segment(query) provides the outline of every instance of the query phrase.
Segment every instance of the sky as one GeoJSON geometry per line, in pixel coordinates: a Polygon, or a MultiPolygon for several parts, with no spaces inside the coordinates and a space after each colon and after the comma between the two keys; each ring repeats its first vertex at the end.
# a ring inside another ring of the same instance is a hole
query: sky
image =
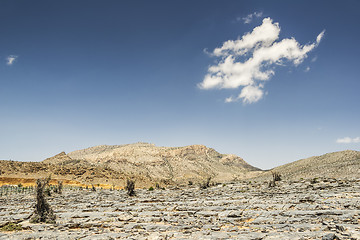
{"type": "Polygon", "coordinates": [[[220,1],[208,0],[190,1],[186,0],[164,1],[95,1],[91,0],[35,1],[3,0],[0,4],[0,160],[39,161],[63,151],[68,152],[101,144],[116,145],[139,142],[149,142],[159,146],[181,146],[200,144],[213,148],[221,153],[236,154],[252,165],[264,170],[300,159],[346,149],[360,150],[360,77],[359,58],[360,52],[359,1],[220,1]]]}

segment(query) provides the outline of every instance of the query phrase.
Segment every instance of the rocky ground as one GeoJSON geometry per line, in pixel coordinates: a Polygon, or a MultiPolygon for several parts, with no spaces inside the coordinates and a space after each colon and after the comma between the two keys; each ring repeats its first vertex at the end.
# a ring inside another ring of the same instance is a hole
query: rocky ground
{"type": "Polygon", "coordinates": [[[4,227],[0,233],[0,239],[137,239],[360,239],[360,179],[354,180],[321,179],[317,180],[281,181],[277,182],[275,187],[269,188],[267,182],[245,182],[214,186],[201,190],[196,186],[176,187],[151,191],[137,188],[135,197],[128,197],[124,190],[98,190],[94,192],[90,190],[65,189],[62,194],[53,194],[48,200],[57,217],[56,224],[30,224],[28,219],[33,210],[35,203],[34,195],[26,192],[1,194],[0,199],[0,227],[7,226],[10,222],[15,223],[19,231],[5,231],[4,227]]]}

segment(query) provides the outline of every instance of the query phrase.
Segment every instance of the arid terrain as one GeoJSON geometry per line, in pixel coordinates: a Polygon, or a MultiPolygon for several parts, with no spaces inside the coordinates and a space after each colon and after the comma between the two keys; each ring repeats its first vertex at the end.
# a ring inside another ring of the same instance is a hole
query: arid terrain
{"type": "Polygon", "coordinates": [[[201,145],[194,145],[183,147],[158,147],[152,144],[144,143],[138,143],[134,144],[120,145],[111,146],[103,145],[67,153],[63,152],[47,159],[41,162],[30,162],[0,161],[0,183],[6,184],[20,181],[24,184],[35,184],[36,178],[45,177],[51,174],[52,179],[61,180],[68,184],[83,186],[92,184],[96,185],[100,184],[103,188],[109,188],[113,186],[119,187],[123,187],[126,179],[131,178],[136,180],[138,186],[149,187],[157,183],[162,185],[185,184],[189,181],[198,182],[210,177],[217,182],[227,182],[236,179],[242,179],[252,177],[261,173],[261,170],[246,163],[242,158],[232,154],[221,154],[211,148],[201,145]],[[16,181],[11,179],[16,177],[16,181]]]}
{"type": "Polygon", "coordinates": [[[269,188],[267,183],[254,181],[248,181],[211,186],[206,189],[199,189],[198,186],[176,187],[150,191],[145,189],[136,189],[136,196],[130,197],[122,190],[99,189],[94,192],[89,189],[65,188],[62,194],[53,194],[48,200],[56,215],[56,224],[29,224],[29,217],[33,211],[35,202],[33,193],[10,193],[6,196],[0,196],[0,226],[4,226],[10,222],[15,223],[21,230],[0,232],[0,239],[136,239],[319,239],[360,239],[359,215],[360,211],[360,180],[348,180],[328,179],[324,178],[313,181],[306,180],[292,181],[280,181],[274,188],[269,188]]]}
{"type": "MultiPolygon", "coordinates": [[[[268,179],[271,175],[271,171],[265,171],[250,165],[240,157],[232,154],[222,154],[211,148],[201,145],[194,145],[182,147],[160,147],[147,143],[137,143],[131,144],[110,146],[106,145],[97,146],[68,153],[63,152],[39,162],[5,161],[0,161],[0,185],[21,183],[26,186],[35,184],[36,180],[51,175],[54,184],[59,180],[63,181],[65,185],[84,186],[98,185],[104,188],[123,188],[126,180],[130,178],[136,180],[138,187],[148,187],[153,186],[157,183],[163,186],[170,185],[185,185],[189,182],[200,183],[210,176],[214,182],[221,183],[251,178],[268,179]]],[[[360,174],[360,152],[348,150],[300,160],[271,169],[280,173],[287,179],[294,179],[318,177],[349,178],[357,178],[360,174]]]]}
{"type": "Polygon", "coordinates": [[[117,146],[98,146],[65,154],[64,152],[40,162],[0,161],[0,239],[251,239],[360,239],[359,217],[360,213],[360,152],[348,150],[300,160],[266,171],[261,170],[248,164],[238,156],[218,153],[213,149],[200,145],[181,147],[157,147],[151,144],[139,143],[117,146]],[[56,224],[30,223],[30,218],[34,210],[36,202],[34,185],[37,178],[43,178],[51,175],[50,185],[56,186],[59,180],[63,181],[64,187],[62,193],[53,191],[46,198],[56,217],[56,224]],[[124,188],[126,179],[135,179],[135,196],[128,196],[124,188]],[[274,173],[279,173],[279,179],[274,180],[274,173]],[[208,186],[203,187],[207,179],[211,179],[208,186]]]}

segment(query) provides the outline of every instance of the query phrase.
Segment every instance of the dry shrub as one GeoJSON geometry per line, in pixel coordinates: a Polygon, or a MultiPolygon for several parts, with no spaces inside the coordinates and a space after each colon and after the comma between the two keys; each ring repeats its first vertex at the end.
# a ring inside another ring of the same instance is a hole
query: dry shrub
{"type": "Polygon", "coordinates": [[[206,179],[207,180],[202,183],[200,183],[199,188],[202,189],[208,189],[206,188],[210,187],[211,176],[210,178],[210,176],[206,179]]]}
{"type": "Polygon", "coordinates": [[[134,196],[135,194],[135,190],[134,192],[135,186],[135,181],[130,179],[127,179],[126,186],[125,185],[125,190],[126,190],[128,195],[130,196],[134,196]]]}
{"type": "Polygon", "coordinates": [[[44,192],[48,187],[50,179],[50,177],[47,178],[43,180],[39,179],[37,180],[36,193],[36,198],[37,202],[35,206],[35,210],[30,220],[31,223],[55,223],[56,216],[55,216],[53,211],[49,204],[47,203],[44,192]]]}
{"type": "Polygon", "coordinates": [[[276,182],[279,181],[281,181],[281,174],[277,172],[272,172],[272,176],[273,178],[269,183],[268,187],[274,187],[276,186],[276,182]]]}

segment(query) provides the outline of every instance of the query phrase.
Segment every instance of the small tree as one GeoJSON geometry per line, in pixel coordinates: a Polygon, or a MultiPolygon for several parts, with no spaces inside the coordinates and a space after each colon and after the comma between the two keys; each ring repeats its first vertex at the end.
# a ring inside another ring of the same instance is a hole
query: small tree
{"type": "Polygon", "coordinates": [[[279,181],[281,181],[281,174],[280,174],[277,172],[272,172],[272,177],[274,178],[270,181],[268,186],[270,187],[274,187],[276,186],[276,182],[279,181]]]}
{"type": "Polygon", "coordinates": [[[276,181],[281,181],[281,174],[278,173],[278,172],[274,172],[272,173],[273,177],[273,180],[276,181]]]}
{"type": "Polygon", "coordinates": [[[58,187],[57,187],[59,195],[60,194],[62,194],[63,184],[63,182],[62,181],[58,181],[58,187]]]}
{"type": "Polygon", "coordinates": [[[135,181],[130,179],[127,179],[126,186],[125,185],[125,190],[126,190],[128,195],[130,196],[134,196],[135,194],[135,190],[134,192],[135,186],[135,181]]]}
{"type": "Polygon", "coordinates": [[[30,220],[31,223],[38,223],[42,222],[47,223],[55,223],[56,216],[55,216],[53,211],[49,204],[47,202],[44,193],[44,189],[48,186],[50,179],[51,178],[47,178],[43,180],[39,179],[37,180],[36,193],[36,198],[37,202],[35,206],[35,210],[30,220]]]}
{"type": "Polygon", "coordinates": [[[200,183],[199,188],[201,189],[205,189],[209,187],[210,187],[211,176],[210,176],[206,179],[207,180],[202,183],[200,183]]]}

